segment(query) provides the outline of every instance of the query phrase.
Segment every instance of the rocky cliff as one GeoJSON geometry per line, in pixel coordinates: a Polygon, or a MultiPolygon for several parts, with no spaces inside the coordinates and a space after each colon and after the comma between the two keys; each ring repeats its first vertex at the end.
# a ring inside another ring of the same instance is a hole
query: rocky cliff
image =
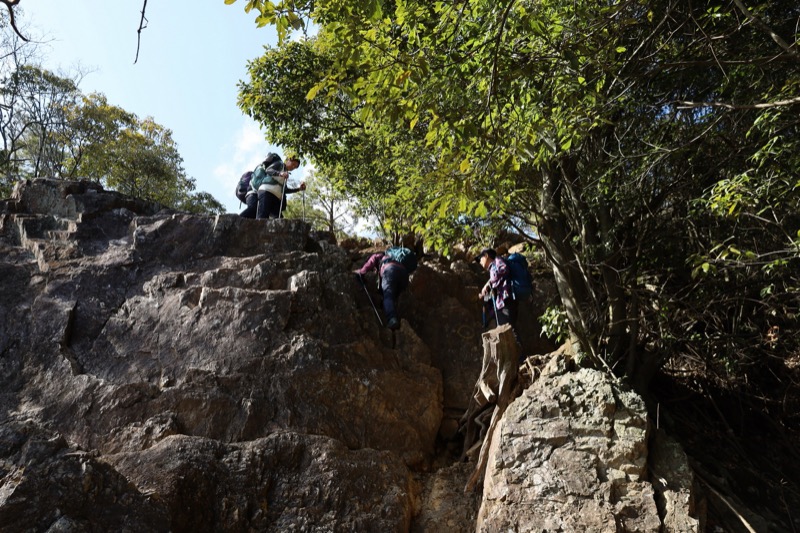
{"type": "MultiPolygon", "coordinates": [[[[486,375],[489,340],[482,332],[475,296],[483,280],[472,264],[423,260],[401,300],[402,327],[396,333],[379,326],[363,288],[354,282],[352,271],[366,256],[360,251],[344,249],[298,220],[254,221],[228,215],[214,217],[181,215],[107,191],[92,183],[38,180],[21,184],[0,211],[0,531],[506,531],[701,531],[685,457],[667,440],[655,439],[642,400],[601,373],[574,369],[561,351],[545,357],[503,413],[484,398],[481,409],[496,419],[494,432],[483,432],[486,468],[474,490],[463,490],[476,471],[475,454],[463,449],[463,416],[476,398],[475,380],[486,375]],[[648,451],[659,441],[666,462],[648,451]]],[[[548,354],[554,347],[538,337],[532,311],[523,312],[523,345],[528,353],[548,354]]]]}

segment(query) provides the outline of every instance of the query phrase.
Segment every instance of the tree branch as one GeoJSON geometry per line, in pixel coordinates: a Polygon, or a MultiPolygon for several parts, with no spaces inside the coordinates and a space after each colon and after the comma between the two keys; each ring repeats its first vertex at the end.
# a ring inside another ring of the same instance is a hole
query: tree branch
{"type": "Polygon", "coordinates": [[[677,101],[676,103],[679,109],[701,108],[705,107],[720,108],[734,110],[759,109],[764,109],[800,104],[800,97],[791,98],[791,99],[755,104],[741,105],[719,102],[707,102],[677,101]]]}
{"type": "Polygon", "coordinates": [[[16,25],[14,12],[13,7],[17,5],[20,0],[0,0],[4,4],[5,4],[9,12],[10,24],[15,33],[24,41],[29,42],[29,39],[22,35],[22,34],[16,25]]]}
{"type": "MultiPolygon", "coordinates": [[[[138,60],[139,53],[141,41],[141,34],[142,30],[146,28],[148,20],[146,19],[145,15],[147,3],[147,0],[143,0],[143,5],[141,13],[140,25],[137,31],[137,47],[135,59],[134,64],[136,64],[138,60]]],[[[1,1],[5,0],[0,0],[1,1]]]]}
{"type": "Polygon", "coordinates": [[[759,18],[751,13],[741,0],[734,0],[734,3],[745,16],[747,18],[751,21],[759,28],[768,33],[775,43],[776,43],[786,52],[796,59],[800,59],[800,54],[790,45],[785,41],[770,28],[759,18]]]}

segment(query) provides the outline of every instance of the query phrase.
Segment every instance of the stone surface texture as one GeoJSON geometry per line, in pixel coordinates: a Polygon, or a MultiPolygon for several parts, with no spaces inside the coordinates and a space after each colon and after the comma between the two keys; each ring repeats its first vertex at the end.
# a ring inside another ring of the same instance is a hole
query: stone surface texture
{"type": "MultiPolygon", "coordinates": [[[[672,476],[668,460],[660,466],[669,493],[657,492],[647,480],[647,424],[641,401],[591,371],[548,373],[510,405],[494,441],[481,501],[481,493],[462,491],[474,465],[456,462],[447,451],[458,447],[457,421],[465,411],[481,368],[481,323],[476,295],[486,276],[472,262],[423,259],[400,303],[401,328],[394,332],[379,326],[364,289],[352,275],[369,253],[338,247],[332,235],[313,231],[300,220],[251,221],[234,215],[202,216],[178,213],[106,190],[92,182],[43,179],[19,183],[11,199],[0,201],[0,526],[1,532],[187,531],[436,532],[520,530],[545,531],[658,531],[658,506],[669,516],[669,531],[692,531],[683,509],[690,506],[692,485],[672,476]]],[[[535,320],[521,325],[525,339],[539,338],[535,320]]],[[[660,455],[680,461],[680,451],[666,444],[660,455]]],[[[555,347],[540,338],[532,349],[544,354],[555,347]]],[[[373,277],[367,286],[375,299],[373,277]]]]}
{"type": "Polygon", "coordinates": [[[698,531],[698,522],[689,516],[689,505],[671,509],[665,521],[665,511],[659,512],[656,496],[671,504],[678,503],[692,479],[685,460],[672,463],[672,487],[656,486],[649,481],[648,454],[649,426],[645,406],[641,398],[613,381],[607,374],[587,368],[569,372],[563,358],[553,358],[547,365],[538,379],[509,406],[491,442],[477,530],[482,532],[511,531],[635,532],[698,531]],[[670,529],[662,529],[666,520],[670,529]]]}

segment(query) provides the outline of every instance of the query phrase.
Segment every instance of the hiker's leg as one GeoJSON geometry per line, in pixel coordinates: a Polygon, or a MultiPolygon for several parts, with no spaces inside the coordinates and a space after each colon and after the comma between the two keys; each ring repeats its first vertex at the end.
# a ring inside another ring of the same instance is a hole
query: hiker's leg
{"type": "Polygon", "coordinates": [[[258,205],[258,196],[255,192],[246,196],[246,207],[240,214],[241,217],[253,219],[256,218],[257,209],[258,205]]]}
{"type": "Polygon", "coordinates": [[[487,300],[483,300],[482,305],[482,324],[484,329],[488,329],[491,322],[496,320],[496,316],[493,302],[491,298],[487,300]]]}
{"type": "Polygon", "coordinates": [[[256,219],[263,219],[267,218],[268,214],[267,205],[268,197],[273,196],[265,190],[259,190],[257,193],[257,208],[256,219]]]}
{"type": "Polygon", "coordinates": [[[402,285],[402,276],[399,268],[395,268],[389,267],[383,271],[381,278],[381,292],[383,292],[383,310],[386,314],[386,319],[391,322],[393,319],[397,319],[397,298],[404,287],[402,285]]]}
{"type": "Polygon", "coordinates": [[[385,269],[381,278],[381,285],[383,296],[383,307],[388,322],[392,322],[398,320],[396,309],[398,296],[408,286],[408,276],[402,268],[390,267],[385,269]]]}
{"type": "Polygon", "coordinates": [[[498,310],[498,326],[508,324],[512,327],[512,331],[517,345],[521,348],[522,344],[516,328],[516,323],[518,315],[518,301],[511,299],[504,302],[504,307],[498,310]]]}
{"type": "Polygon", "coordinates": [[[281,199],[271,193],[266,193],[267,203],[267,214],[268,218],[280,218],[281,199]]]}
{"type": "Polygon", "coordinates": [[[499,326],[507,324],[510,324],[510,316],[509,311],[507,306],[501,309],[497,309],[497,325],[499,326]]]}
{"type": "Polygon", "coordinates": [[[516,329],[516,326],[519,313],[519,300],[510,299],[506,305],[509,312],[509,323],[512,327],[516,329]]]}
{"type": "Polygon", "coordinates": [[[382,302],[384,311],[387,321],[392,321],[392,319],[397,319],[395,301],[397,296],[389,270],[387,270],[385,275],[381,279],[382,296],[383,298],[382,302]]]}

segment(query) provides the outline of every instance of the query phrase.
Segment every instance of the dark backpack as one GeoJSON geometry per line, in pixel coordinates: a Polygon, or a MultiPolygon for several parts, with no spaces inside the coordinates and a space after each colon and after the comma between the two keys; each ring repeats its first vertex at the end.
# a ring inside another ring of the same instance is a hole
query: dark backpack
{"type": "Polygon", "coordinates": [[[238,199],[242,202],[246,202],[246,195],[250,187],[250,183],[253,173],[254,172],[248,171],[243,174],[240,178],[237,184],[235,194],[238,199]]]}
{"type": "Polygon", "coordinates": [[[274,153],[268,153],[265,159],[262,163],[262,164],[265,168],[267,167],[276,161],[280,160],[280,158],[278,154],[274,153]]]}
{"type": "Polygon", "coordinates": [[[533,287],[533,280],[528,268],[528,263],[524,255],[517,253],[511,253],[505,260],[509,270],[509,275],[512,286],[513,295],[516,300],[526,300],[532,295],[533,287]]]}
{"type": "Polygon", "coordinates": [[[416,255],[413,251],[408,248],[396,246],[398,247],[388,247],[385,253],[384,261],[394,261],[400,263],[410,275],[416,268],[418,263],[416,255]]]}

